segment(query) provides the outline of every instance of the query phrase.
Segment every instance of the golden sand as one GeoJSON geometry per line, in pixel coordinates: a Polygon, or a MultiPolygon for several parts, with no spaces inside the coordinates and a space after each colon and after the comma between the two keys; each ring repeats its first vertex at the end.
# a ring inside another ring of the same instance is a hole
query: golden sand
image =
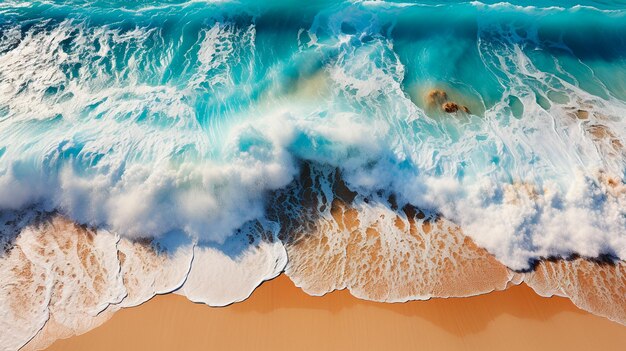
{"type": "Polygon", "coordinates": [[[541,298],[525,285],[511,287],[507,290],[469,298],[438,299],[397,304],[376,303],[356,299],[344,291],[334,292],[322,297],[310,297],[295,287],[287,277],[282,275],[258,288],[248,300],[223,308],[213,308],[190,302],[184,297],[174,294],[158,296],[141,306],[122,310],[101,326],[83,335],[55,342],[48,350],[122,350],[392,350],[593,350],[622,348],[626,343],[626,327],[580,310],[565,298],[541,298]]]}

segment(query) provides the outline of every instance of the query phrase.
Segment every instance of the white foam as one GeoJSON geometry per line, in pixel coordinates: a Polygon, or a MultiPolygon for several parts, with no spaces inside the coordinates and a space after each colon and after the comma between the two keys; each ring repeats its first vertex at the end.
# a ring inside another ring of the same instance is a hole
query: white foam
{"type": "Polygon", "coordinates": [[[201,302],[211,306],[225,306],[235,302],[242,301],[248,297],[256,287],[264,281],[276,277],[283,269],[287,261],[287,255],[282,243],[263,243],[251,248],[238,257],[230,257],[218,249],[197,247],[194,250],[194,263],[186,281],[182,288],[177,292],[196,302],[201,302]]]}
{"type": "Polygon", "coordinates": [[[144,242],[134,243],[126,239],[121,239],[117,246],[121,269],[120,271],[127,294],[123,301],[115,305],[121,307],[131,307],[139,305],[156,295],[168,293],[179,289],[187,278],[193,259],[193,244],[184,242],[172,248],[158,248],[158,243],[153,243],[149,245],[144,242]]]}

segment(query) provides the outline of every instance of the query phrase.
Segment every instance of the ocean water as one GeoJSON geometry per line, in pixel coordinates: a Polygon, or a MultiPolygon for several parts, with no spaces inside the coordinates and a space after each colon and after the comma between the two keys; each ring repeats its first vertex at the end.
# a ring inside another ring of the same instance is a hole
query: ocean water
{"type": "MultiPolygon", "coordinates": [[[[32,286],[29,325],[1,344],[11,349],[31,339],[56,312],[56,323],[76,333],[81,317],[67,317],[72,303],[93,316],[108,308],[137,305],[156,293],[176,290],[196,301],[218,306],[245,299],[260,282],[285,270],[298,285],[314,295],[345,287],[359,297],[387,301],[468,295],[504,288],[545,259],[578,257],[616,263],[615,274],[621,277],[626,250],[626,7],[624,1],[311,1],[233,1],[7,0],[0,2],[0,212],[2,220],[3,281],[25,278],[32,286]],[[70,301],[71,291],[82,288],[57,271],[69,248],[80,248],[71,235],[88,235],[100,272],[89,272],[80,253],[70,262],[98,283],[88,289],[99,302],[93,306],[70,301]],[[492,279],[479,286],[452,287],[451,277],[479,277],[487,273],[492,279]],[[156,253],[145,251],[141,243],[149,243],[156,253]]],[[[579,305],[624,322],[626,313],[580,301],[579,305]]],[[[547,289],[542,282],[541,294],[576,295],[576,287],[547,289]]],[[[3,307],[14,299],[0,296],[3,307]]]]}
{"type": "Polygon", "coordinates": [[[623,194],[607,195],[606,178],[623,185],[626,83],[626,16],[620,2],[575,5],[553,2],[532,6],[525,3],[435,2],[322,2],[305,6],[287,1],[254,2],[154,1],[5,1],[0,7],[0,208],[18,210],[34,206],[59,212],[80,223],[109,229],[128,237],[148,237],[178,231],[200,241],[221,242],[248,221],[264,218],[267,193],[287,186],[304,162],[315,162],[341,169],[350,188],[363,194],[394,194],[400,202],[439,212],[459,224],[473,238],[511,268],[525,269],[533,258],[574,254],[626,256],[626,220],[623,194]],[[440,89],[471,112],[443,113],[423,99],[430,89],[440,89]]]}

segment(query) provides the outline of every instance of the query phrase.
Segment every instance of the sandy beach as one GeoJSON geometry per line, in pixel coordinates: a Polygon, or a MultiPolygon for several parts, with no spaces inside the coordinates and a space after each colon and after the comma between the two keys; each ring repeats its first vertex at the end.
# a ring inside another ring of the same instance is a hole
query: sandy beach
{"type": "Polygon", "coordinates": [[[455,350],[602,351],[626,349],[626,0],[385,1],[211,0],[0,0],[0,351],[236,350],[445,351],[455,350]]]}
{"type": "Polygon", "coordinates": [[[340,349],[381,350],[502,350],[572,350],[613,349],[626,343],[626,327],[580,310],[564,297],[541,298],[525,285],[515,286],[503,291],[469,298],[437,299],[399,304],[387,304],[364,301],[355,298],[345,291],[337,291],[322,297],[313,297],[301,292],[286,276],[282,275],[259,287],[248,300],[223,308],[212,308],[188,301],[185,297],[173,294],[158,296],[138,307],[121,310],[101,326],[83,335],[57,341],[47,350],[211,350],[336,350],[340,349]]]}

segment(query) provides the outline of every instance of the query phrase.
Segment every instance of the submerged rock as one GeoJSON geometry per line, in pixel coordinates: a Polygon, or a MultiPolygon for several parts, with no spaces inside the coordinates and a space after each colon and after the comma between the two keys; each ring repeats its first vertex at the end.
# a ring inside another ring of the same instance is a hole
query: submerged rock
{"type": "Polygon", "coordinates": [[[461,110],[466,113],[470,113],[470,111],[467,107],[448,100],[448,95],[446,91],[439,89],[433,89],[428,92],[425,98],[426,105],[432,108],[439,106],[443,112],[449,113],[453,113],[461,110]]]}
{"type": "Polygon", "coordinates": [[[454,113],[459,111],[460,110],[464,112],[469,114],[470,112],[469,108],[463,105],[458,105],[457,103],[453,102],[447,102],[443,104],[442,103],[441,107],[444,112],[449,113],[454,113]]]}
{"type": "Polygon", "coordinates": [[[445,103],[441,105],[442,110],[447,113],[452,113],[456,112],[460,109],[459,105],[453,102],[445,102],[445,103]]]}

